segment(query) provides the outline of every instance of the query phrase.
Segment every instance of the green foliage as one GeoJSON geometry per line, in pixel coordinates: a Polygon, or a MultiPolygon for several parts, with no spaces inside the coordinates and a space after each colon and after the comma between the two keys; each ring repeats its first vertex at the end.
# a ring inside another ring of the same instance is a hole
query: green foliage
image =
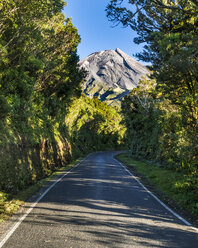
{"type": "Polygon", "coordinates": [[[92,151],[111,149],[115,149],[123,145],[123,139],[125,131],[124,125],[120,124],[122,120],[121,114],[117,113],[116,109],[110,106],[103,102],[99,101],[96,97],[91,99],[82,94],[82,97],[74,100],[68,111],[68,113],[66,117],[66,121],[71,139],[72,141],[73,151],[77,153],[80,152],[86,153],[92,151]]]}
{"type": "Polygon", "coordinates": [[[198,117],[198,92],[197,88],[198,62],[197,58],[198,40],[198,24],[198,5],[196,1],[191,0],[185,1],[181,0],[177,1],[150,1],[134,0],[129,2],[134,8],[134,11],[123,7],[119,4],[124,1],[111,0],[107,8],[107,14],[111,21],[120,22],[125,26],[130,26],[133,30],[137,31],[138,37],[133,40],[136,44],[145,43],[144,51],[136,56],[143,60],[152,63],[152,69],[157,80],[158,87],[162,90],[165,97],[170,99],[174,104],[178,104],[182,106],[186,120],[192,124],[190,125],[197,125],[198,117]]]}
{"type": "Polygon", "coordinates": [[[0,95],[0,120],[6,119],[5,118],[9,112],[10,111],[10,107],[8,103],[6,98],[2,95],[0,95]]]}
{"type": "Polygon", "coordinates": [[[197,166],[198,156],[197,152],[198,146],[198,139],[197,130],[192,126],[187,126],[185,118],[183,115],[183,110],[179,105],[173,104],[167,99],[162,97],[162,93],[156,90],[156,84],[154,80],[150,81],[146,79],[141,81],[140,82],[139,87],[133,90],[123,101],[122,108],[124,116],[124,120],[127,130],[126,134],[131,151],[132,154],[138,157],[143,157],[156,160],[165,166],[173,169],[186,171],[193,175],[197,173],[197,166]]]}
{"type": "Polygon", "coordinates": [[[37,180],[44,177],[71,159],[71,152],[69,148],[69,142],[67,138],[67,129],[64,123],[66,112],[66,106],[70,104],[71,98],[80,94],[80,84],[84,77],[84,72],[79,70],[78,63],[78,58],[76,51],[80,38],[70,19],[66,19],[61,12],[64,5],[64,0],[35,0],[31,1],[11,0],[0,1],[0,103],[0,189],[6,192],[16,192],[33,183],[37,180]]]}
{"type": "Polygon", "coordinates": [[[79,162],[80,162],[81,158],[77,160],[72,161],[74,162],[68,164],[57,171],[56,171],[48,177],[45,178],[38,181],[34,184],[26,188],[19,192],[15,195],[6,193],[0,191],[0,223],[5,220],[6,220],[12,215],[17,212],[20,206],[24,204],[24,202],[28,199],[36,192],[42,187],[46,185],[46,183],[58,176],[59,176],[64,172],[70,169],[79,162]]]}
{"type": "Polygon", "coordinates": [[[15,193],[43,178],[81,154],[98,149],[117,147],[121,142],[124,130],[119,124],[121,117],[113,108],[101,103],[96,99],[91,100],[81,96],[81,85],[86,73],[78,68],[79,59],[76,52],[80,39],[76,29],[72,24],[71,19],[67,18],[62,14],[64,0],[10,0],[4,1],[0,0],[0,126],[0,190],[6,193],[15,193]]]}
{"type": "MultiPolygon", "coordinates": [[[[198,216],[198,196],[197,198],[198,183],[197,176],[195,176],[176,171],[171,171],[166,168],[161,168],[154,163],[148,163],[148,161],[141,161],[131,158],[130,154],[124,154],[118,155],[118,159],[125,163],[134,173],[141,173],[141,175],[138,174],[139,178],[142,174],[150,183],[150,184],[155,186],[155,189],[157,189],[164,193],[167,197],[164,200],[171,204],[170,199],[180,207],[189,211],[197,216],[198,216]]],[[[163,193],[162,197],[165,195],[163,193]]]]}
{"type": "Polygon", "coordinates": [[[198,147],[198,63],[197,55],[198,45],[198,4],[195,0],[162,1],[148,0],[144,1],[140,0],[135,0],[129,1],[128,8],[124,7],[124,1],[115,0],[111,0],[107,8],[107,15],[111,21],[128,26],[137,32],[138,37],[133,40],[137,44],[144,43],[144,51],[136,56],[144,61],[153,63],[151,68],[153,72],[152,79],[156,79],[156,87],[152,89],[152,93],[146,92],[146,101],[145,103],[144,89],[145,85],[140,85],[139,89],[132,91],[131,95],[124,100],[123,107],[127,128],[128,138],[133,153],[138,156],[142,156],[154,159],[164,163],[169,167],[181,170],[187,170],[193,174],[197,174],[198,157],[197,153],[198,147]]]}

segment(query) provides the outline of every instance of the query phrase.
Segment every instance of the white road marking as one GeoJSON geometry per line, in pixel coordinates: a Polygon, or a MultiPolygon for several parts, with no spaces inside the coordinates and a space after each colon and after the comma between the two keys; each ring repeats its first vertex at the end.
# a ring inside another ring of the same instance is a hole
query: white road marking
{"type": "MultiPolygon", "coordinates": [[[[92,153],[87,156],[81,161],[64,174],[56,181],[50,186],[49,186],[43,194],[35,201],[21,218],[13,225],[5,235],[5,236],[0,242],[0,248],[4,247],[3,246],[11,236],[16,230],[23,221],[30,213],[42,198],[59,182],[68,174],[75,168],[78,166],[89,157],[92,153]]],[[[160,200],[151,192],[129,171],[122,163],[112,157],[112,159],[120,164],[128,174],[138,182],[145,190],[147,192],[155,199],[166,209],[179,219],[188,226],[189,226],[194,230],[198,232],[198,229],[194,227],[187,221],[183,218],[177,214],[172,210],[165,204],[160,200]]]]}
{"type": "Polygon", "coordinates": [[[80,165],[83,161],[87,159],[90,154],[87,156],[81,161],[73,167],[68,171],[64,173],[61,177],[50,186],[49,186],[43,194],[39,197],[37,199],[30,207],[22,217],[11,227],[5,235],[5,236],[0,242],[0,248],[4,247],[3,246],[6,242],[16,230],[23,221],[30,213],[41,199],[59,182],[75,168],[80,165]]]}
{"type": "Polygon", "coordinates": [[[159,203],[167,210],[177,218],[180,220],[186,225],[190,227],[197,232],[198,232],[198,228],[192,226],[192,224],[190,223],[174,211],[171,209],[156,196],[150,191],[135,177],[121,162],[117,160],[113,157],[112,158],[112,159],[120,164],[123,168],[132,178],[136,180],[141,187],[149,194],[159,203]]]}

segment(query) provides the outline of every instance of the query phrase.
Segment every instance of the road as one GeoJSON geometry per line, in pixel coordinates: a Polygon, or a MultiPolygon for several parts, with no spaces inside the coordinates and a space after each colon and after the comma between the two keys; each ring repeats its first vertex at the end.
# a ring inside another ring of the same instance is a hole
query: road
{"type": "Polygon", "coordinates": [[[7,248],[78,248],[100,248],[104,247],[111,248],[137,248],[154,247],[159,248],[163,247],[170,248],[198,248],[198,235],[197,231],[186,225],[180,220],[173,215],[149,194],[113,157],[117,152],[97,152],[89,155],[81,164],[76,167],[51,189],[40,201],[18,227],[2,247],[7,248]]]}

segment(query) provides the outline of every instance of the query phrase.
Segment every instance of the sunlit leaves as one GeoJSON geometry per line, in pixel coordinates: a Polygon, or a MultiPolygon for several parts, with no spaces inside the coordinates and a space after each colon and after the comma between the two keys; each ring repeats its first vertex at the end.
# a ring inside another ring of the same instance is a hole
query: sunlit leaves
{"type": "Polygon", "coordinates": [[[197,95],[198,93],[196,87],[198,76],[198,27],[198,5],[196,1],[188,0],[169,1],[147,0],[148,1],[136,0],[130,1],[131,7],[123,9],[122,5],[125,1],[117,1],[115,0],[110,2],[107,8],[107,15],[111,21],[124,24],[125,26],[129,26],[137,32],[138,37],[133,40],[138,44],[141,43],[145,43],[143,52],[136,55],[140,59],[152,63],[152,69],[157,80],[158,89],[160,87],[165,97],[170,99],[174,103],[180,104],[189,111],[189,116],[193,116],[192,121],[193,125],[197,125],[197,95]],[[187,99],[183,102],[183,98],[187,99]]]}
{"type": "MultiPolygon", "coordinates": [[[[197,130],[188,124],[192,121],[189,113],[182,108],[178,104],[174,104],[163,95],[160,91],[155,88],[156,84],[147,80],[142,80],[138,88],[133,90],[124,100],[122,106],[122,110],[124,115],[124,119],[127,129],[126,135],[128,144],[132,154],[138,157],[142,157],[155,160],[167,167],[172,169],[184,171],[188,173],[197,172],[196,162],[198,158],[197,155],[197,145],[198,143],[197,130]]],[[[187,106],[191,100],[184,97],[183,105],[187,106]]]]}
{"type": "Polygon", "coordinates": [[[66,109],[74,97],[80,94],[80,84],[84,75],[79,69],[78,64],[78,58],[76,51],[80,38],[70,19],[66,19],[62,12],[64,4],[64,0],[0,0],[0,115],[0,142],[1,146],[0,157],[0,173],[1,177],[0,188],[9,191],[17,190],[53,171],[54,168],[60,166],[70,152],[61,150],[63,146],[67,147],[67,130],[64,121],[66,113],[66,109]],[[62,147],[59,147],[60,142],[62,147]]]}

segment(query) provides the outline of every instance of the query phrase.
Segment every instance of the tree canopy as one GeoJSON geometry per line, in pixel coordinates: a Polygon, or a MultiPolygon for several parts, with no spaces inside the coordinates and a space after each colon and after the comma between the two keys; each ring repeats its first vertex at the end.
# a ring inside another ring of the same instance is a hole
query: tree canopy
{"type": "Polygon", "coordinates": [[[9,193],[16,192],[42,178],[76,157],[97,149],[105,149],[104,143],[109,148],[117,147],[121,142],[123,136],[118,132],[121,130],[119,124],[121,117],[113,108],[101,103],[96,99],[91,100],[81,95],[81,84],[86,74],[84,70],[79,69],[78,61],[77,48],[80,41],[80,37],[70,18],[66,18],[62,12],[65,4],[63,0],[0,0],[0,190],[9,193]]]}
{"type": "Polygon", "coordinates": [[[181,105],[190,113],[189,117],[193,123],[197,122],[197,96],[198,62],[198,5],[197,1],[191,0],[166,1],[152,0],[139,0],[132,0],[128,1],[130,8],[123,7],[124,1],[116,0],[112,0],[107,7],[107,15],[110,20],[116,23],[121,23],[125,26],[128,26],[137,32],[137,36],[133,41],[138,44],[142,43],[145,44],[143,52],[136,54],[138,58],[144,61],[152,63],[151,69],[157,79],[157,83],[166,96],[174,102],[181,105]]]}
{"type": "MultiPolygon", "coordinates": [[[[171,168],[186,170],[193,175],[197,173],[198,158],[197,155],[198,133],[198,29],[198,2],[193,0],[132,0],[128,1],[120,0],[111,0],[106,9],[108,18],[117,25],[119,23],[136,31],[137,37],[133,40],[137,44],[144,44],[144,48],[142,52],[136,55],[140,60],[151,63],[150,67],[151,71],[150,80],[148,78],[140,82],[139,87],[133,90],[130,95],[125,98],[122,107],[125,123],[127,127],[127,138],[131,153],[137,156],[153,159],[171,168]]],[[[196,179],[194,184],[198,185],[196,179]]]]}

